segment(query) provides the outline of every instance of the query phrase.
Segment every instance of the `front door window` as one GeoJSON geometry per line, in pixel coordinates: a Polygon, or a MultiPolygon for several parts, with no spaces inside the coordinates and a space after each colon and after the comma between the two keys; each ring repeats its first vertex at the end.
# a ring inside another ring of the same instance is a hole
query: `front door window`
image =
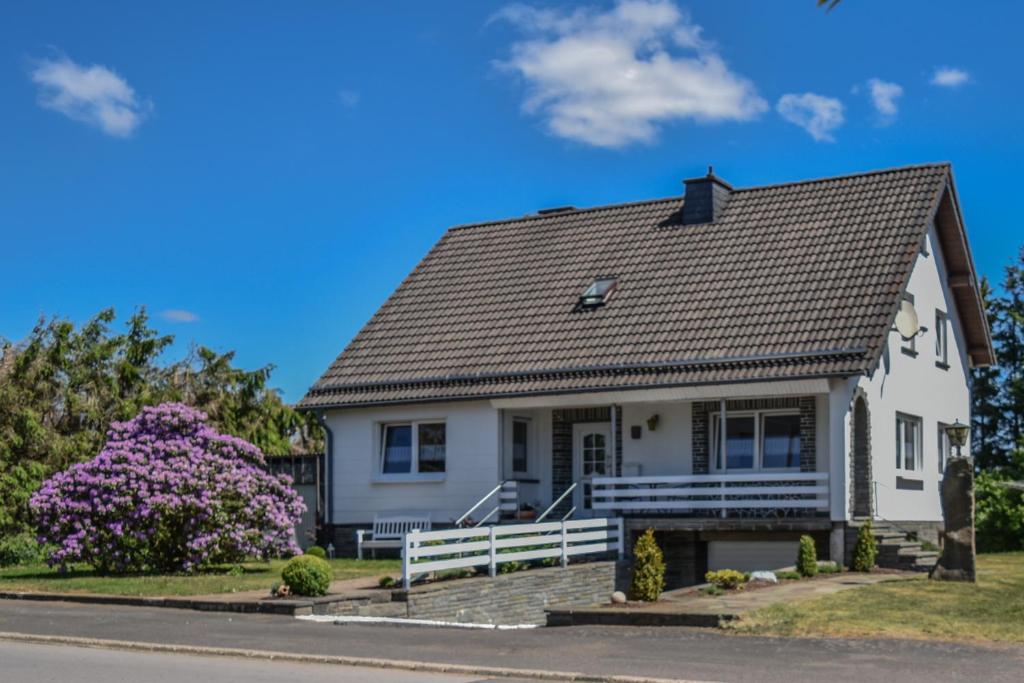
{"type": "Polygon", "coordinates": [[[582,511],[591,511],[593,506],[592,491],[592,481],[594,477],[611,476],[611,465],[609,435],[610,430],[607,425],[592,426],[588,426],[577,429],[576,448],[576,466],[578,487],[577,506],[582,511]]]}

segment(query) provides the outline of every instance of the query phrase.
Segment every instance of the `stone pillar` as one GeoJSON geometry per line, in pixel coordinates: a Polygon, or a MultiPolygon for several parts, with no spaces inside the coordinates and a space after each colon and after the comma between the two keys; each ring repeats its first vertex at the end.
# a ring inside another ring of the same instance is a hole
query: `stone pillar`
{"type": "Polygon", "coordinates": [[[940,580],[974,582],[976,557],[974,521],[974,465],[973,458],[965,457],[954,457],[949,460],[942,482],[941,499],[944,519],[943,546],[942,552],[937,564],[930,574],[930,578],[940,580]]]}

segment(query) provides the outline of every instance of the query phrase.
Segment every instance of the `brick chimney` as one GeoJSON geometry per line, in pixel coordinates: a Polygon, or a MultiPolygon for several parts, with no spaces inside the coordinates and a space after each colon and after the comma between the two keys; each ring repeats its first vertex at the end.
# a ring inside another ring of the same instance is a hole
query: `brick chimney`
{"type": "Polygon", "coordinates": [[[719,219],[727,204],[733,187],[714,174],[713,168],[709,165],[707,176],[688,179],[684,181],[685,188],[684,201],[682,213],[683,224],[696,224],[709,223],[719,219]]]}

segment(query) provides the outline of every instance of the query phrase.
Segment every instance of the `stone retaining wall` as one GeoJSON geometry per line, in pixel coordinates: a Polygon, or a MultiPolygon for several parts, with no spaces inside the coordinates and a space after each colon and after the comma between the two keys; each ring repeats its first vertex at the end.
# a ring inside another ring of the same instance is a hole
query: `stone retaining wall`
{"type": "Polygon", "coordinates": [[[395,591],[394,600],[404,601],[408,618],[437,620],[468,623],[484,623],[504,625],[546,623],[545,608],[559,606],[589,606],[607,603],[616,587],[617,562],[599,561],[572,565],[566,567],[537,568],[494,577],[477,577],[444,581],[414,587],[408,591],[395,591]]]}

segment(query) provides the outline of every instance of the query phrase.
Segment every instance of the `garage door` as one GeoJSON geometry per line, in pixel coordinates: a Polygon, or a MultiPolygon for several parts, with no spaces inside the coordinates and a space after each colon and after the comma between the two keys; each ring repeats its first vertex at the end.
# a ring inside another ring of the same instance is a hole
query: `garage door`
{"type": "Polygon", "coordinates": [[[731,569],[747,572],[759,570],[771,570],[794,565],[796,560],[799,545],[797,541],[709,541],[708,546],[708,570],[731,569]]]}

